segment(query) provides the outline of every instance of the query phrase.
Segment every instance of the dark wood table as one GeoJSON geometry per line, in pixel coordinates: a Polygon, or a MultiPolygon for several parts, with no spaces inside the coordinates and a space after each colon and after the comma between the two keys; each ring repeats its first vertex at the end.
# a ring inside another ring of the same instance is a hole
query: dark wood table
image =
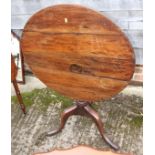
{"type": "Polygon", "coordinates": [[[95,101],[108,99],[117,94],[124,88],[127,86],[134,72],[135,61],[132,47],[124,33],[112,22],[108,18],[97,12],[81,6],[75,5],[58,5],[46,8],[34,14],[28,21],[24,29],[21,40],[21,48],[27,63],[37,77],[49,87],[57,91],[63,95],[67,96],[75,100],[75,106],[65,110],[62,114],[61,119],[61,124],[60,129],[47,135],[52,135],[61,131],[70,115],[75,114],[87,114],[93,118],[103,138],[109,145],[115,149],[119,148],[107,138],[103,132],[103,127],[101,119],[95,111],[91,108],[91,104],[95,101]]]}

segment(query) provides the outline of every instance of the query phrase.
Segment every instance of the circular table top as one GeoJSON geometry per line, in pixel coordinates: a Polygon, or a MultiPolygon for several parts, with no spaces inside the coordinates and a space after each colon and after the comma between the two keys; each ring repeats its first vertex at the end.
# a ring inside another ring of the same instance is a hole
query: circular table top
{"type": "Polygon", "coordinates": [[[135,63],[133,50],[128,40],[120,29],[111,21],[108,18],[101,14],[88,8],[76,5],[58,5],[46,8],[34,14],[28,21],[24,29],[21,40],[21,49],[24,55],[26,61],[36,76],[49,87],[68,97],[79,100],[90,101],[94,101],[103,99],[107,99],[120,92],[128,83],[132,77],[134,70],[135,63]]]}

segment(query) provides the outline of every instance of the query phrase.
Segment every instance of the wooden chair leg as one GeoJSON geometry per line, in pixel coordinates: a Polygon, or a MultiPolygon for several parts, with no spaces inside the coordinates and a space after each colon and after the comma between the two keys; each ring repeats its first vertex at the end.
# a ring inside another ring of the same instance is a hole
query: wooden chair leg
{"type": "Polygon", "coordinates": [[[21,108],[24,114],[26,114],[26,109],[22,99],[22,96],[21,95],[16,81],[15,80],[13,81],[12,82],[15,89],[16,94],[21,108]]]}
{"type": "Polygon", "coordinates": [[[61,132],[61,131],[64,127],[67,120],[68,120],[69,116],[73,115],[76,111],[77,110],[77,106],[75,106],[77,105],[73,106],[63,111],[63,113],[61,115],[61,121],[59,129],[48,133],[47,132],[46,136],[52,136],[60,132],[61,132]]]}
{"type": "Polygon", "coordinates": [[[117,150],[120,148],[115,144],[104,134],[104,130],[102,121],[97,112],[88,105],[83,108],[86,110],[86,111],[91,117],[95,122],[100,133],[102,137],[105,141],[106,143],[110,145],[113,149],[117,150]]]}

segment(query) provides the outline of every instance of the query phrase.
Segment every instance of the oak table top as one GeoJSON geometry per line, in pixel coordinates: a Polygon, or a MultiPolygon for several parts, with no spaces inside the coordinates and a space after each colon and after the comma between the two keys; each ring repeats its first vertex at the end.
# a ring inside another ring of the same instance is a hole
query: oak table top
{"type": "Polygon", "coordinates": [[[87,101],[95,101],[103,99],[107,99],[118,93],[127,86],[133,74],[135,64],[134,53],[131,45],[124,33],[115,24],[102,14],[88,8],[76,5],[56,5],[43,9],[32,16],[28,21],[24,28],[21,40],[21,49],[24,55],[26,61],[33,72],[39,79],[49,87],[58,92],[73,99],[87,101]]]}

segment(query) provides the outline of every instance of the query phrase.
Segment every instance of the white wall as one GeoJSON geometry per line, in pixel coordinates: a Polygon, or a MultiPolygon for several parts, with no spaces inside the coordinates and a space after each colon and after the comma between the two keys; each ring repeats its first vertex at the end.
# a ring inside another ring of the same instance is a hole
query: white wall
{"type": "Polygon", "coordinates": [[[136,58],[136,64],[143,64],[143,1],[141,0],[12,0],[12,5],[11,28],[14,29],[23,29],[24,25],[31,15],[43,8],[56,4],[64,3],[75,4],[80,4],[91,8],[101,12],[102,13],[103,13],[109,18],[117,24],[125,33],[128,37],[131,42],[135,52],[136,58]]]}

